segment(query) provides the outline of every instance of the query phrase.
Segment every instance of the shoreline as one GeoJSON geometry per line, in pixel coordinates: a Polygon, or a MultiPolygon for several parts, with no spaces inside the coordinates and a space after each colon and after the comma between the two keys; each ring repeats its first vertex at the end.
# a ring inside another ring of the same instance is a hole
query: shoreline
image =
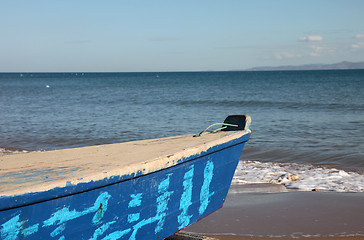
{"type": "Polygon", "coordinates": [[[261,239],[274,238],[274,240],[292,238],[319,239],[364,239],[364,193],[319,192],[306,192],[294,191],[282,192],[282,187],[279,185],[258,184],[260,185],[232,185],[224,205],[222,208],[196,223],[183,230],[184,233],[189,233],[213,237],[222,240],[249,239],[261,239]]]}
{"type": "MultiPolygon", "coordinates": [[[[291,238],[273,238],[253,237],[249,237],[231,236],[209,236],[207,237],[212,238],[218,240],[286,240],[291,238]]],[[[293,238],[296,240],[304,239],[307,240],[364,240],[364,236],[349,236],[347,237],[324,237],[304,238],[293,238]]]]}
{"type": "Polygon", "coordinates": [[[275,237],[271,238],[267,237],[249,237],[245,236],[223,235],[204,235],[190,234],[178,233],[174,235],[167,238],[165,239],[168,240],[286,240],[290,239],[301,240],[363,240],[364,236],[357,236],[337,237],[322,237],[294,238],[285,238],[275,237]]]}

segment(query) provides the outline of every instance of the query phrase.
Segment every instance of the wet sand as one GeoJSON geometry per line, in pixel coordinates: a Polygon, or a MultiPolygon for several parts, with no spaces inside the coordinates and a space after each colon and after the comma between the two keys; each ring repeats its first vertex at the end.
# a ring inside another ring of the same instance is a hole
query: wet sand
{"type": "Polygon", "coordinates": [[[285,189],[278,185],[249,185],[245,186],[232,186],[223,208],[194,224],[186,228],[183,232],[193,233],[197,233],[209,236],[222,240],[226,240],[260,238],[312,238],[349,239],[364,239],[364,193],[313,192],[280,192],[285,189]]]}

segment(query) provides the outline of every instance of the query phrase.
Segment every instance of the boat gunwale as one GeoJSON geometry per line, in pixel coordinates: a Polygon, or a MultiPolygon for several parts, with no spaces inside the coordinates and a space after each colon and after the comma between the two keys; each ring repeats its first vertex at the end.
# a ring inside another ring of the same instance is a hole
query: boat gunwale
{"type": "MultiPolygon", "coordinates": [[[[203,145],[209,145],[206,149],[197,153],[188,155],[190,156],[180,158],[176,162],[172,161],[174,163],[167,166],[162,164],[160,168],[150,171],[137,171],[131,174],[126,174],[122,175],[118,174],[93,181],[93,180],[86,182],[78,182],[74,184],[51,188],[44,191],[30,192],[19,194],[0,195],[0,211],[4,211],[19,208],[57,199],[69,196],[80,194],[109,186],[110,186],[141,177],[183,164],[184,163],[195,160],[203,156],[206,156],[226,149],[237,145],[246,143],[251,135],[251,131],[247,129],[248,130],[232,132],[218,139],[202,144],[203,145]],[[221,142],[223,138],[228,138],[228,140],[221,142]],[[64,194],[56,194],[61,191],[64,194]],[[220,142],[217,144],[214,142],[220,142]],[[30,202],[29,199],[33,199],[30,202]]],[[[147,164],[158,160],[162,160],[171,157],[169,156],[164,156],[157,159],[152,159],[142,163],[147,164]]],[[[142,170],[142,167],[138,168],[142,170]]],[[[135,165],[140,165],[140,163],[135,165]]]]}

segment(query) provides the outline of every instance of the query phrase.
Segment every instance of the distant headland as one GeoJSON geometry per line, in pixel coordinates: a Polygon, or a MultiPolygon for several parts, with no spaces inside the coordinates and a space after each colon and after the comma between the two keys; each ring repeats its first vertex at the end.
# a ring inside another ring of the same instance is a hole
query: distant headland
{"type": "Polygon", "coordinates": [[[306,65],[284,66],[279,66],[275,67],[269,66],[257,67],[246,69],[244,70],[247,71],[281,71],[288,70],[286,71],[293,70],[335,70],[356,69],[364,69],[364,61],[362,62],[352,62],[345,61],[341,62],[332,64],[310,64],[306,65]]]}

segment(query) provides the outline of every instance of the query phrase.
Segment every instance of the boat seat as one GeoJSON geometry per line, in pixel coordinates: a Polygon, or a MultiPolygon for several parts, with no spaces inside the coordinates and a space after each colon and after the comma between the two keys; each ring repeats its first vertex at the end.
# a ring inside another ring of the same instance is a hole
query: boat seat
{"type": "Polygon", "coordinates": [[[238,125],[238,127],[232,126],[228,126],[225,128],[221,130],[223,131],[231,131],[244,130],[249,127],[249,123],[247,123],[247,119],[246,115],[230,115],[225,119],[224,123],[229,124],[238,125]]]}

